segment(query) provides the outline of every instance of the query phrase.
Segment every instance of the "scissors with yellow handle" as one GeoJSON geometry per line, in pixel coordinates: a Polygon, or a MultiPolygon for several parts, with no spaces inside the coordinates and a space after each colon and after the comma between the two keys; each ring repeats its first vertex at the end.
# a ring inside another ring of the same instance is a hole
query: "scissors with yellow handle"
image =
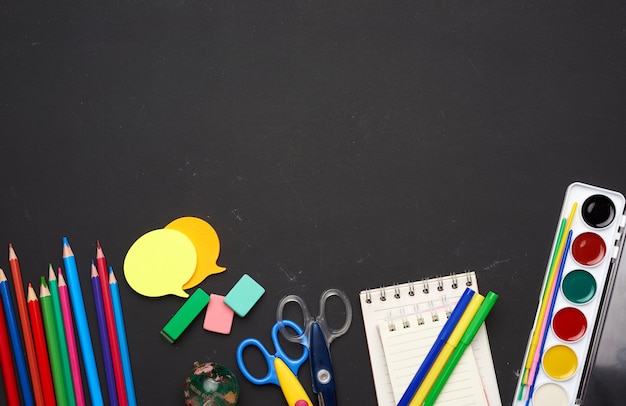
{"type": "Polygon", "coordinates": [[[310,368],[313,387],[313,392],[317,395],[319,406],[336,406],[337,402],[336,395],[336,388],[330,352],[330,345],[334,340],[347,332],[350,326],[352,318],[352,308],[349,299],[345,293],[338,289],[328,289],[322,293],[319,302],[319,314],[313,318],[303,298],[297,295],[289,295],[282,298],[277,309],[277,321],[279,325],[292,326],[286,322],[294,323],[288,320],[283,320],[283,315],[285,308],[289,303],[293,303],[300,308],[304,321],[304,329],[299,331],[294,328],[297,334],[293,334],[285,328],[279,329],[288,341],[299,343],[309,350],[310,368]],[[334,297],[338,298],[344,309],[336,309],[333,313],[343,314],[345,318],[342,326],[338,328],[331,327],[326,316],[327,301],[334,297]]]}
{"type": "MultiPolygon", "coordinates": [[[[251,382],[257,385],[273,384],[280,387],[289,406],[313,406],[313,404],[302,386],[298,380],[297,375],[299,368],[308,359],[308,350],[305,346],[302,354],[299,358],[295,359],[290,358],[284,351],[279,342],[278,335],[280,324],[276,323],[273,327],[271,333],[272,342],[276,351],[274,355],[271,355],[264,345],[257,339],[249,338],[242,341],[238,346],[236,355],[238,365],[243,375],[251,382]],[[268,372],[264,377],[259,378],[250,373],[244,362],[243,356],[244,350],[248,347],[256,347],[261,353],[267,362],[268,372]]],[[[303,330],[294,322],[287,320],[283,320],[282,324],[295,330],[297,334],[302,334],[303,330]]]]}

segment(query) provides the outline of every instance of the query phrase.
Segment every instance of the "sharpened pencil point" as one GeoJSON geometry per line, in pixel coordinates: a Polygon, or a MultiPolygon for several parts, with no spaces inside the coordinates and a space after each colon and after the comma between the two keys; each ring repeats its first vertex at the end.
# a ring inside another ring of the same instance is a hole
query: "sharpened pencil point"
{"type": "Polygon", "coordinates": [[[115,283],[117,283],[117,280],[113,271],[113,268],[111,267],[109,267],[109,282],[110,284],[115,283]]]}
{"type": "Polygon", "coordinates": [[[11,243],[9,243],[9,261],[16,260],[17,260],[17,257],[13,247],[11,243]]]}
{"type": "Polygon", "coordinates": [[[55,281],[57,278],[54,271],[52,264],[49,264],[49,272],[48,280],[51,281],[55,281]]]}

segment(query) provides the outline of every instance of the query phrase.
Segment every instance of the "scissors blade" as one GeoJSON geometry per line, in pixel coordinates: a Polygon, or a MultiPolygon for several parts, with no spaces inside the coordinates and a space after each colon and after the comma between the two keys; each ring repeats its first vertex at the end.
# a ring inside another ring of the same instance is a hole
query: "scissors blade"
{"type": "Polygon", "coordinates": [[[274,360],[274,366],[276,374],[278,378],[279,385],[288,404],[289,405],[301,405],[302,401],[307,402],[306,406],[313,406],[311,401],[306,392],[290,368],[286,365],[282,359],[276,357],[274,360]]]}
{"type": "Polygon", "coordinates": [[[313,392],[318,394],[318,399],[323,397],[323,405],[332,406],[336,405],[334,374],[331,361],[329,348],[323,334],[321,327],[317,322],[312,322],[311,327],[309,348],[309,352],[311,367],[313,392]]]}

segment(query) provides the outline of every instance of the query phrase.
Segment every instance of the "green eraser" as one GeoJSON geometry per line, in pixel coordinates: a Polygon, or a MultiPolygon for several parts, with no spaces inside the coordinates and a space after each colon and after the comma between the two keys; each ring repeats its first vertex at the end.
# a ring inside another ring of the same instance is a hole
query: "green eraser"
{"type": "Polygon", "coordinates": [[[168,342],[173,343],[209,303],[210,297],[207,293],[200,288],[198,288],[185,302],[179,310],[174,315],[161,331],[160,333],[168,342]]]}
{"type": "Polygon", "coordinates": [[[238,316],[243,317],[247,314],[265,292],[265,289],[252,278],[249,275],[245,274],[240,279],[224,298],[224,303],[230,307],[238,316]]]}

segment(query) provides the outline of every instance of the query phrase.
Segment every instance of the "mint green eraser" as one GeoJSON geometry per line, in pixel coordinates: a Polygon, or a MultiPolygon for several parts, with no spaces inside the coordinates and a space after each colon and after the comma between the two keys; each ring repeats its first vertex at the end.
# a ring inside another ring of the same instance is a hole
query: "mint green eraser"
{"type": "Polygon", "coordinates": [[[160,333],[168,342],[173,343],[202,311],[209,304],[210,296],[200,288],[198,288],[185,302],[179,310],[174,315],[161,331],[160,333]]]}
{"type": "Polygon", "coordinates": [[[244,317],[258,301],[265,292],[265,289],[252,278],[245,273],[224,298],[224,303],[230,307],[239,317],[244,317]]]}

